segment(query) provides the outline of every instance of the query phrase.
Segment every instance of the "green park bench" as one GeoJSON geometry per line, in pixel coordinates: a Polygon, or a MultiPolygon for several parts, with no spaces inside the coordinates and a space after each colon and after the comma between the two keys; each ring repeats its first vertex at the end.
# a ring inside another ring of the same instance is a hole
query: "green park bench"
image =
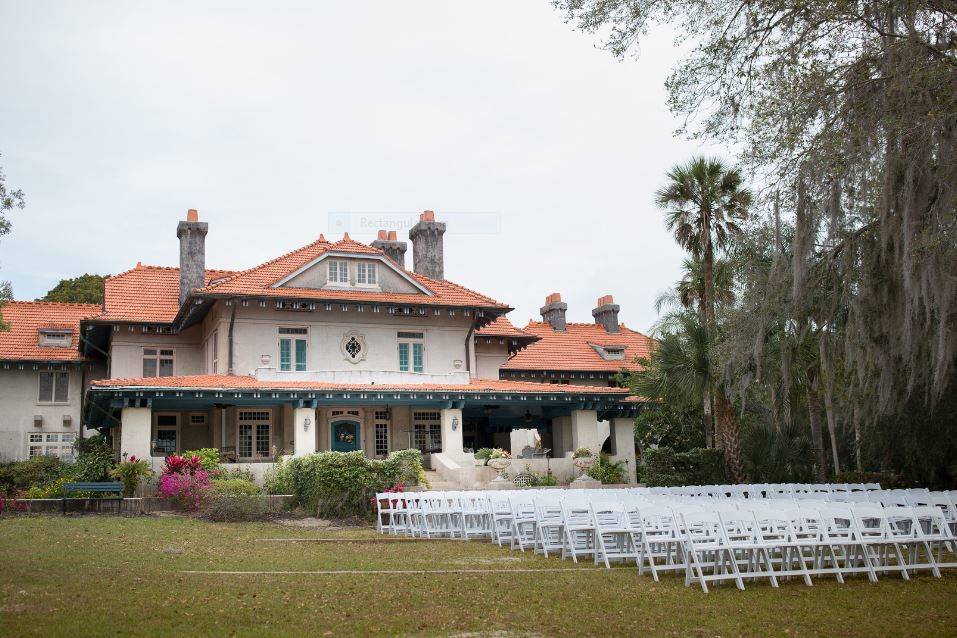
{"type": "Polygon", "coordinates": [[[80,492],[107,493],[117,493],[116,497],[105,499],[118,503],[122,502],[123,483],[119,482],[75,482],[65,484],[63,488],[62,509],[62,513],[66,515],[67,509],[67,502],[75,500],[87,500],[84,498],[72,498],[68,495],[80,492]]]}

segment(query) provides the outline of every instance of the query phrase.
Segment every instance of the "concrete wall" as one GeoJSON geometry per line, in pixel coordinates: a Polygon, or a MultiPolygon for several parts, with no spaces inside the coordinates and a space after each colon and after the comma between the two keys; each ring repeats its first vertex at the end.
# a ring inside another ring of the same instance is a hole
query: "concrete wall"
{"type": "MultiPolygon", "coordinates": [[[[80,437],[81,411],[84,377],[87,384],[90,380],[106,376],[102,367],[86,366],[85,370],[77,366],[70,366],[61,371],[70,371],[69,399],[66,404],[38,404],[39,373],[48,369],[44,364],[35,370],[32,364],[24,364],[22,371],[16,363],[10,365],[9,369],[0,368],[0,463],[26,459],[28,454],[28,434],[34,433],[70,432],[80,437]],[[41,415],[43,423],[41,429],[34,426],[34,415],[41,415]],[[64,427],[63,416],[71,417],[70,427],[64,427]]],[[[95,431],[85,431],[82,436],[91,436],[95,431]]]]}

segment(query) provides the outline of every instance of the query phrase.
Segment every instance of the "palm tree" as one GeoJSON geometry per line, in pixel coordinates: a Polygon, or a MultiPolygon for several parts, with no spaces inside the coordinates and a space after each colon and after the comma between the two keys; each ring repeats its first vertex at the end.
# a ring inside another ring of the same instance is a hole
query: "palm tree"
{"type": "Polygon", "coordinates": [[[658,342],[649,359],[640,360],[644,369],[630,376],[629,384],[637,394],[677,405],[692,405],[697,402],[704,388],[710,383],[709,334],[702,323],[699,314],[682,309],[667,313],[656,325],[651,332],[658,342]]]}
{"type": "MultiPolygon", "coordinates": [[[[699,343],[703,357],[701,361],[707,366],[710,340],[704,328],[702,302],[704,285],[702,260],[692,256],[683,260],[682,268],[683,275],[673,288],[659,295],[655,303],[656,311],[660,314],[665,307],[673,313],[664,317],[655,328],[659,333],[669,330],[686,330],[690,337],[690,332],[700,332],[704,337],[699,343]],[[694,318],[694,325],[681,325],[679,317],[685,319],[687,324],[694,318]],[[698,315],[694,315],[674,311],[696,311],[698,315]]],[[[734,303],[733,283],[733,275],[730,263],[726,260],[718,259],[714,265],[714,293],[713,298],[719,306],[734,303]]],[[[715,447],[710,410],[703,411],[703,426],[707,448],[715,447]]],[[[700,402],[705,396],[704,405],[709,409],[711,405],[710,394],[710,373],[706,368],[702,373],[702,379],[708,381],[701,388],[697,395],[700,402]]]]}
{"type": "MultiPolygon", "coordinates": [[[[666,211],[667,226],[674,234],[677,243],[701,261],[703,272],[699,307],[706,330],[713,336],[715,320],[715,247],[724,252],[733,238],[741,233],[739,222],[745,218],[754,196],[743,186],[741,174],[737,169],[726,168],[719,159],[698,157],[683,165],[676,166],[668,172],[668,184],[657,192],[657,204],[666,211]]],[[[720,417],[716,431],[724,449],[729,475],[733,480],[740,480],[742,475],[738,426],[730,402],[719,388],[714,401],[720,417]]],[[[713,384],[709,382],[702,392],[702,403],[708,428],[712,422],[712,406],[713,384]]]]}

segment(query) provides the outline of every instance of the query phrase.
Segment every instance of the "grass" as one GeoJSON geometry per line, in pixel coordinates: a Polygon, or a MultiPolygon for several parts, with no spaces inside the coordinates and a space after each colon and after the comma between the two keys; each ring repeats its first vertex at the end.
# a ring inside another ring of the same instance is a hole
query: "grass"
{"type": "Polygon", "coordinates": [[[744,593],[723,585],[706,595],[670,576],[658,584],[628,568],[572,570],[572,563],[499,549],[489,543],[449,541],[383,542],[371,530],[319,531],[286,528],[275,524],[217,524],[181,517],[77,517],[33,516],[0,518],[0,636],[43,635],[339,635],[381,633],[427,635],[643,635],[936,636],[957,635],[957,572],[938,580],[924,574],[907,583],[888,575],[875,585],[856,577],[843,586],[820,578],[811,589],[793,580],[777,590],[751,583],[744,593]],[[482,569],[474,574],[201,574],[188,571],[302,571],[353,570],[482,569]],[[487,569],[562,569],[558,572],[487,573],[487,569]],[[329,539],[333,542],[263,542],[264,538],[329,539]]]}

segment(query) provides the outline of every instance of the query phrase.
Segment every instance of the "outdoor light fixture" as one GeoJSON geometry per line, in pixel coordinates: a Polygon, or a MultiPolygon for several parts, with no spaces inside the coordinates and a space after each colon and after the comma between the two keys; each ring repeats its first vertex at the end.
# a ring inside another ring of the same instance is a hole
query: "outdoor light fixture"
{"type": "Polygon", "coordinates": [[[306,417],[303,422],[303,427],[304,431],[308,432],[311,424],[311,419],[308,417],[306,417]]]}
{"type": "Polygon", "coordinates": [[[524,416],[525,422],[527,423],[531,423],[534,419],[534,418],[528,410],[527,410],[524,416]]]}

